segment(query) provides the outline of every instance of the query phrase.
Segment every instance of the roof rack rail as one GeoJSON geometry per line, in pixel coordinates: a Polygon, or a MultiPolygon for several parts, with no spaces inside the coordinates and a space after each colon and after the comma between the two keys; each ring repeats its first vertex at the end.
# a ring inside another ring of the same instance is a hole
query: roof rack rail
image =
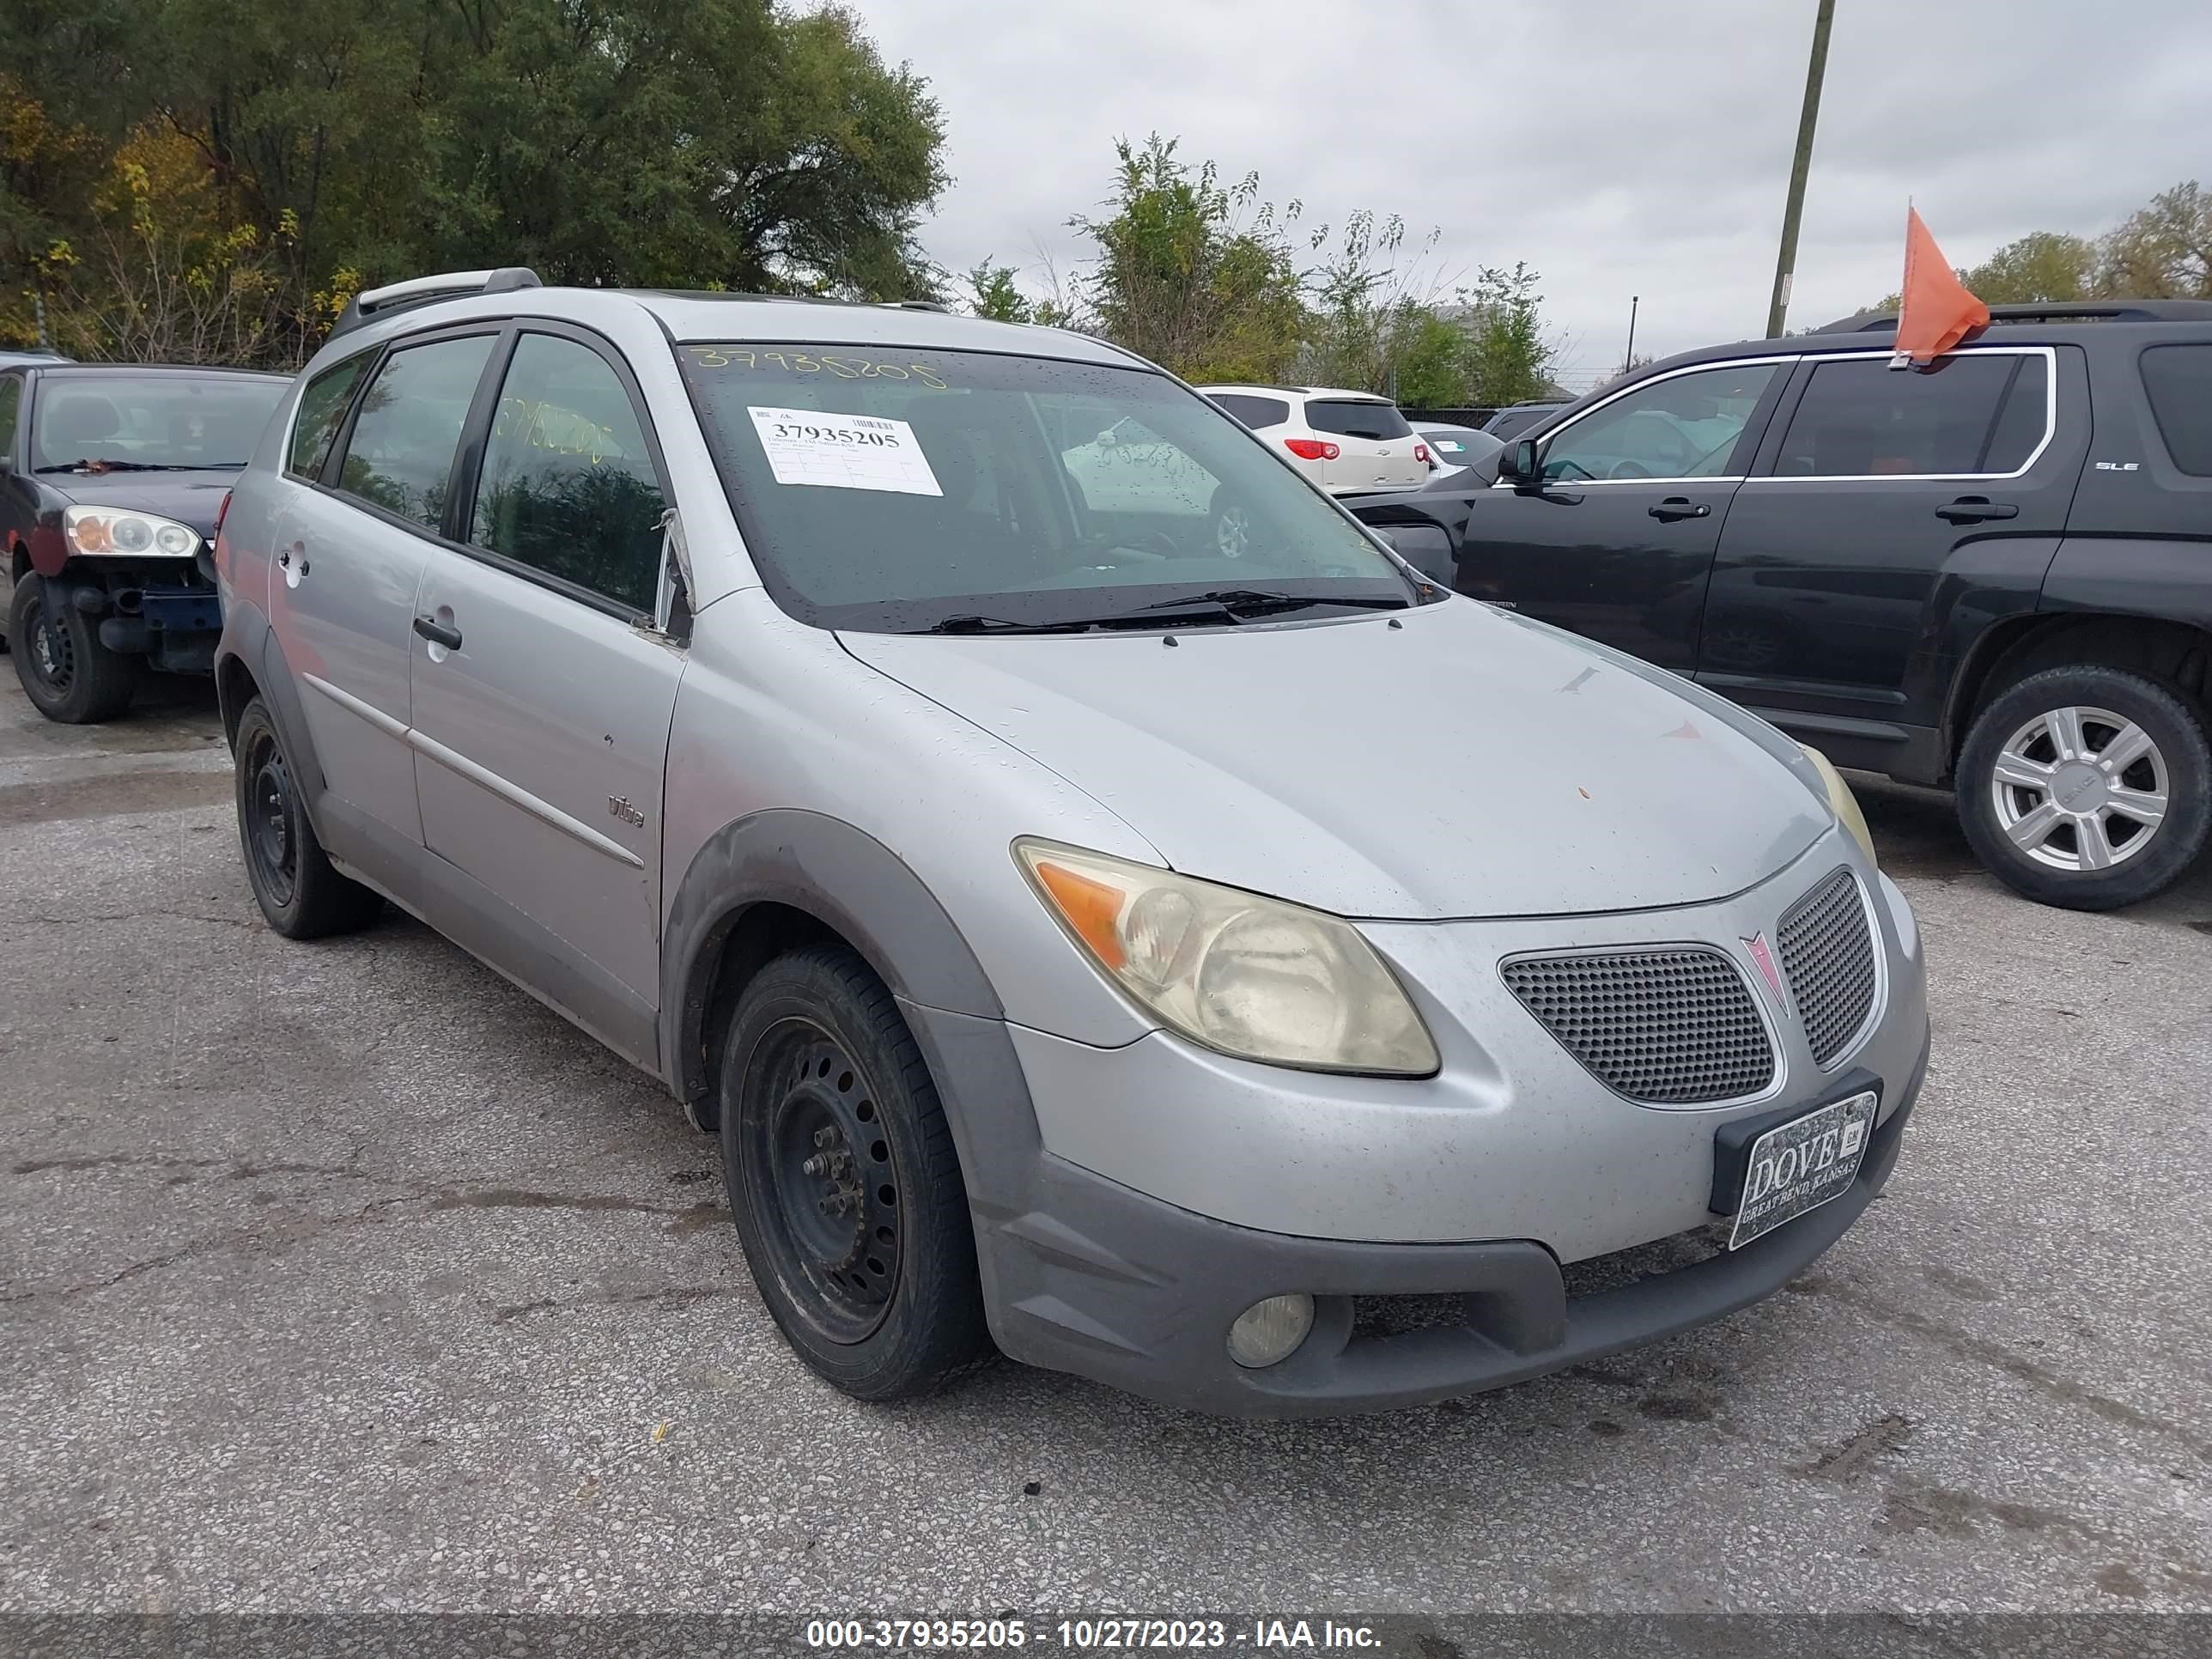
{"type": "Polygon", "coordinates": [[[939,301],[922,300],[902,300],[892,301],[877,302],[887,308],[918,310],[945,314],[951,314],[951,308],[946,305],[939,301]]]}
{"type": "Polygon", "coordinates": [[[380,315],[443,299],[476,293],[492,294],[537,288],[543,285],[535,271],[524,266],[441,273],[413,278],[361,292],[349,301],[330,332],[333,338],[380,315]]]}
{"type": "MultiPolygon", "coordinates": [[[[2030,323],[2195,321],[2212,320],[2212,301],[2198,300],[2122,300],[1991,305],[1991,325],[2030,323]]],[[[1861,313],[1810,331],[1825,334],[1893,331],[1899,319],[1895,312],[1861,313]]]]}

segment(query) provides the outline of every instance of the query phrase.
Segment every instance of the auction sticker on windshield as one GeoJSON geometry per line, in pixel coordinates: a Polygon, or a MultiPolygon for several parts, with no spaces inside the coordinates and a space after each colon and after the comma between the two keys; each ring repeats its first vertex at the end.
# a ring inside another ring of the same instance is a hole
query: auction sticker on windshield
{"type": "Polygon", "coordinates": [[[1826,1105],[1762,1134],[1749,1149],[1741,1205],[1728,1245],[1733,1250],[1841,1194],[1856,1176],[1874,1123],[1878,1097],[1870,1091],[1826,1105]]]}
{"type": "Polygon", "coordinates": [[[894,492],[942,497],[943,492],[909,423],[898,419],[775,407],[747,406],[775,480],[778,483],[894,492]]]}

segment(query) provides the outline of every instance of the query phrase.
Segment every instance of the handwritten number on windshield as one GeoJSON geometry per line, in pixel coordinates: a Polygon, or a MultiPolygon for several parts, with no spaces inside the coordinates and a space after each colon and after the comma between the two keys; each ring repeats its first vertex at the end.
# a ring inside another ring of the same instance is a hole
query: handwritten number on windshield
{"type": "Polygon", "coordinates": [[[843,354],[818,356],[799,351],[761,350],[730,346],[692,346],[684,348],[700,367],[714,369],[738,368],[756,372],[781,372],[799,375],[826,374],[841,380],[883,379],[916,382],[937,391],[950,389],[936,367],[917,362],[896,362],[843,354]]]}

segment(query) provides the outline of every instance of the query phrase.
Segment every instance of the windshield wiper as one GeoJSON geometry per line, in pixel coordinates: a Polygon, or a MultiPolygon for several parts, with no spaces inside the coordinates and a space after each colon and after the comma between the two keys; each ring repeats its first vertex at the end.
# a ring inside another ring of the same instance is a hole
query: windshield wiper
{"type": "Polygon", "coordinates": [[[1249,588],[1218,589],[1164,600],[1144,608],[1152,611],[1170,610],[1200,605],[1216,605],[1234,617],[1264,614],[1267,612],[1329,605],[1358,609],[1408,609],[1408,601],[1395,596],[1301,596],[1249,588]]]}
{"type": "Polygon", "coordinates": [[[1175,600],[1129,611],[1053,621],[1024,622],[989,616],[963,613],[943,619],[926,628],[910,631],[926,635],[1018,634],[1066,634],[1096,630],[1159,629],[1187,622],[1196,623],[1237,620],[1235,613],[1216,601],[1200,598],[1175,600]],[[1180,615],[1160,614],[1166,611],[1179,611],[1180,615]]]}
{"type": "Polygon", "coordinates": [[[44,465],[33,469],[39,474],[82,471],[95,474],[112,472],[141,472],[170,471],[237,470],[244,468],[245,462],[215,462],[185,464],[151,463],[129,460],[82,460],[44,465]]]}
{"type": "Polygon", "coordinates": [[[1016,633],[1027,634],[1078,632],[1094,625],[1087,620],[1029,623],[983,615],[963,614],[946,617],[925,628],[911,631],[928,635],[952,635],[1016,633]]]}

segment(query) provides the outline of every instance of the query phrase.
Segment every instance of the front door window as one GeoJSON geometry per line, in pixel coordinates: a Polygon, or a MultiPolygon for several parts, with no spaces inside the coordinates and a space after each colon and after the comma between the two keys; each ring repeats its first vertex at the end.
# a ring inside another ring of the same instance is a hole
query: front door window
{"type": "Polygon", "coordinates": [[[1771,362],[1715,367],[1648,381],[1571,422],[1544,444],[1540,465],[1546,482],[1566,484],[1584,482],[1698,479],[1739,476],[1744,459],[1735,454],[1747,424],[1778,374],[1786,371],[1787,363],[1771,362]]]}

